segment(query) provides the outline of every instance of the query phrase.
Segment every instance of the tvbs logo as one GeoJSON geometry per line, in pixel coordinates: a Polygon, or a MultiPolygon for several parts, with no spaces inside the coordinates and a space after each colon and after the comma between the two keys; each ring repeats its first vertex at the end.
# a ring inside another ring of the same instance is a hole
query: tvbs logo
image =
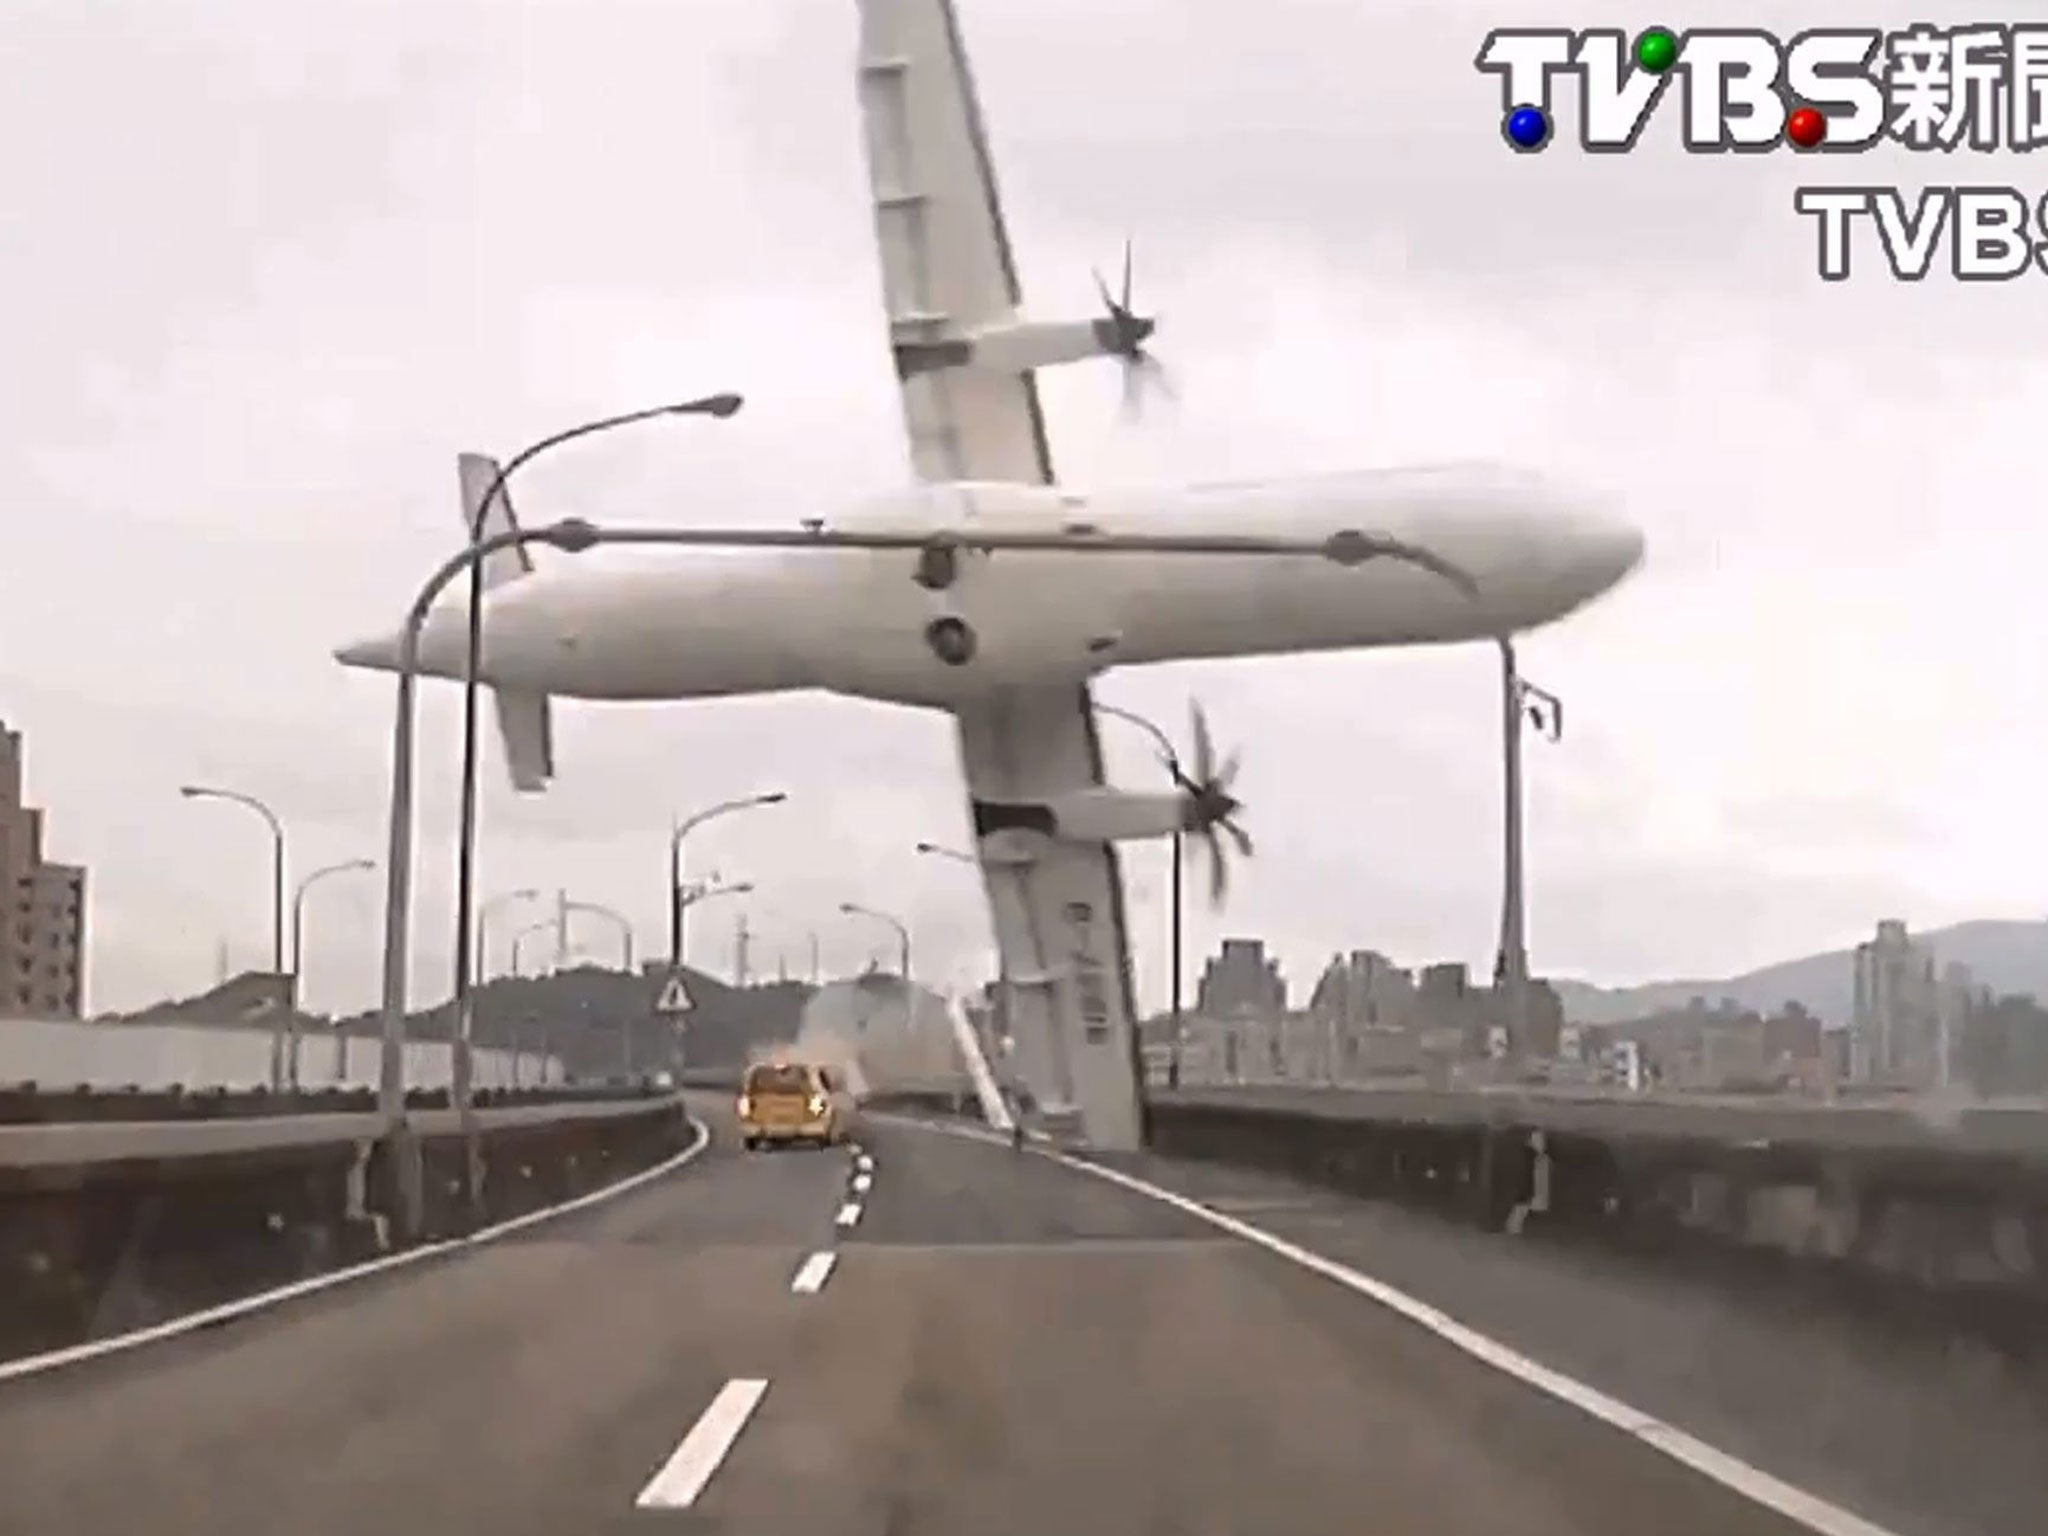
{"type": "Polygon", "coordinates": [[[1676,79],[1681,87],[1681,142],[1694,153],[1761,152],[1789,145],[1798,150],[1843,153],[1867,150],[1887,138],[1913,150],[2030,149],[2048,145],[2048,25],[1983,24],[1943,30],[1924,25],[1897,32],[1851,28],[1814,29],[1783,39],[1760,29],[1649,29],[1631,40],[1620,30],[1504,29],[1489,34],[1475,60],[1478,69],[1501,80],[1503,136],[1514,149],[1528,154],[1546,149],[1556,135],[1554,82],[1568,76],[1577,84],[1579,143],[1589,153],[1621,153],[1632,148],[1676,79]]]}

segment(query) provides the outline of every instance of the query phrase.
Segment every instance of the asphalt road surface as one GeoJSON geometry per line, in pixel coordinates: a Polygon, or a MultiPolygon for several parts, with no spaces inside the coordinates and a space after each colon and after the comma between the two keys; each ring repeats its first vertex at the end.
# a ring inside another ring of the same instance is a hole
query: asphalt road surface
{"type": "Polygon", "coordinates": [[[744,1154],[712,1105],[713,1145],[691,1165],[611,1201],[473,1249],[307,1297],[215,1329],[0,1386],[0,1531],[15,1536],[409,1533],[462,1536],[675,1531],[817,1536],[1098,1532],[1134,1536],[1440,1536],[1444,1532],[1558,1536],[1811,1536],[1810,1531],[1460,1351],[1367,1298],[1164,1205],[1042,1158],[925,1129],[872,1122],[861,1135],[870,1171],[847,1149],[744,1154]]]}

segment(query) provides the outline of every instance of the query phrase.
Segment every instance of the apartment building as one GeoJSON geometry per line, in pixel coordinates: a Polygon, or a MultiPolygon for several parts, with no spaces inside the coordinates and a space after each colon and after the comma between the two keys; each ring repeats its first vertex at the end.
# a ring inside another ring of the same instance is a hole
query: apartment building
{"type": "Polygon", "coordinates": [[[1875,937],[1855,947],[1851,1031],[1851,1075],[1856,1082],[1901,1087],[1926,1087],[1944,1077],[1946,1053],[1942,1042],[1943,987],[1933,954],[1912,939],[1903,920],[1890,919],[1879,922],[1875,937]]]}
{"type": "Polygon", "coordinates": [[[24,804],[24,755],[22,734],[0,723],[0,1017],[80,1018],[82,1012],[85,899],[85,869],[43,859],[43,810],[24,804]]]}

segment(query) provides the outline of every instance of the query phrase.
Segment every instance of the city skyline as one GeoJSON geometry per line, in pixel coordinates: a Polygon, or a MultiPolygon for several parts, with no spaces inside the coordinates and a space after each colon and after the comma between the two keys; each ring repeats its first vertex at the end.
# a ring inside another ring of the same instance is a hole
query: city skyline
{"type": "MultiPolygon", "coordinates": [[[[1157,5],[963,4],[1032,309],[1081,312],[1126,235],[1178,398],[1122,423],[1113,370],[1045,378],[1053,461],[1070,480],[1199,479],[1441,457],[1502,456],[1611,487],[1650,534],[1645,573],[1609,603],[1521,645],[1527,674],[1570,701],[1568,739],[1528,756],[1529,950],[1536,973],[1617,981],[1744,968],[1857,940],[1881,914],[1924,926],[2040,910],[2027,849],[2048,844],[2033,768],[2048,755],[2048,722],[2007,702],[2041,692],[2048,620],[2030,589],[2044,546],[2030,446],[2048,375],[2027,349],[2045,307],[2038,285],[1817,288],[1791,197],[1794,161],[1510,156],[1471,52],[1503,7],[1382,16],[1283,2],[1259,24],[1309,74],[1279,96],[1244,81],[1232,9],[1190,4],[1166,36],[1157,5]],[[1142,111],[1115,89],[1118,53],[1143,48],[1160,63],[1142,111]],[[1085,106],[1048,112],[1035,83],[1057,68],[1085,106]],[[1469,101],[1440,103],[1422,81],[1469,77],[1469,101]],[[1545,231],[1503,266],[1499,230],[1545,231]],[[1055,40],[1081,25],[1101,44],[1079,59],[1055,40]],[[1930,338],[1962,362],[1924,367],[1930,338]]],[[[263,955],[269,899],[261,831],[179,806],[180,781],[235,783],[291,820],[296,868],[382,853],[389,681],[340,675],[328,651],[388,610],[457,542],[456,453],[500,452],[591,414],[731,387],[750,405],[716,430],[651,428],[538,465],[516,494],[529,513],[788,522],[904,480],[848,77],[852,12],[561,13],[485,36],[435,7],[342,18],[220,5],[197,18],[136,6],[85,45],[54,9],[24,16],[14,36],[39,67],[0,111],[19,233],[0,259],[21,313],[0,458],[31,518],[9,536],[16,581],[0,611],[0,710],[29,733],[61,856],[92,868],[90,1009],[204,989],[223,933],[245,959],[263,955]]],[[[934,976],[988,969],[984,921],[917,841],[965,842],[947,721],[843,701],[793,698],[656,708],[562,708],[559,786],[543,801],[515,801],[486,750],[479,891],[538,884],[622,907],[650,946],[661,931],[662,835],[678,810],[775,786],[789,805],[709,835],[693,856],[758,885],[757,948],[821,927],[830,967],[854,965],[876,942],[831,914],[847,899],[902,914],[934,976]]],[[[1491,965],[1499,904],[1495,658],[1472,646],[1431,654],[1190,665],[1109,677],[1101,694],[1183,736],[1190,695],[1246,761],[1240,788],[1258,845],[1221,917],[1188,902],[1190,957],[1227,931],[1271,933],[1297,973],[1368,932],[1393,951],[1491,965]]],[[[450,971],[455,690],[425,687],[414,997],[444,996],[450,971]]],[[[309,920],[306,978],[313,1005],[352,1012],[375,995],[376,892],[342,881],[309,920]]],[[[1165,846],[1129,851],[1133,959],[1147,1012],[1165,993],[1165,846]]],[[[1139,733],[1104,725],[1112,772],[1134,786],[1160,777],[1139,733]]],[[[701,930],[707,963],[730,969],[731,913],[701,930]]],[[[1632,20],[1598,3],[1574,23],[1632,20]]]]}

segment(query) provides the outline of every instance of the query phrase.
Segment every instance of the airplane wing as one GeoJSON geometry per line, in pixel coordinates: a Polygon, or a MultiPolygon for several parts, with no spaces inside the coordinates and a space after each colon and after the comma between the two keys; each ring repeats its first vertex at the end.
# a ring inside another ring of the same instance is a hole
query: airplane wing
{"type": "MultiPolygon", "coordinates": [[[[984,833],[977,825],[977,847],[1009,990],[1010,1025],[1025,1079],[1046,1107],[1078,1110],[1088,1143],[1104,1150],[1135,1149],[1143,1144],[1142,1070],[1121,882],[1112,845],[984,833]]],[[[1002,690],[956,710],[965,775],[973,801],[1029,802],[1101,783],[1104,774],[1094,712],[1086,687],[1050,685],[1002,690]]]]}
{"type": "MultiPolygon", "coordinates": [[[[982,116],[953,0],[860,0],[858,86],[888,328],[913,469],[920,480],[1051,484],[1055,477],[1034,376],[959,367],[975,330],[1013,318],[1022,300],[982,116]]],[[[1081,1114],[1085,1133],[1096,1146],[1136,1148],[1142,1135],[1141,1074],[1120,873],[1113,844],[1046,843],[1029,865],[994,860],[986,843],[981,855],[1003,967],[1012,987],[1012,1022],[1032,1085],[1043,1094],[1048,1084],[1081,1114]],[[1027,1057],[1040,1045],[1052,1053],[1035,1071],[1027,1057]]],[[[1010,691],[956,711],[970,794],[991,799],[1057,793],[1104,783],[1092,698],[1083,686],[1010,691]]]]}
{"type": "Polygon", "coordinates": [[[891,348],[900,385],[912,464],[919,479],[1052,483],[1053,473],[1034,377],[944,366],[947,358],[965,359],[964,338],[976,328],[1011,317],[1022,300],[979,106],[952,0],[860,0],[859,93],[891,348]]]}

